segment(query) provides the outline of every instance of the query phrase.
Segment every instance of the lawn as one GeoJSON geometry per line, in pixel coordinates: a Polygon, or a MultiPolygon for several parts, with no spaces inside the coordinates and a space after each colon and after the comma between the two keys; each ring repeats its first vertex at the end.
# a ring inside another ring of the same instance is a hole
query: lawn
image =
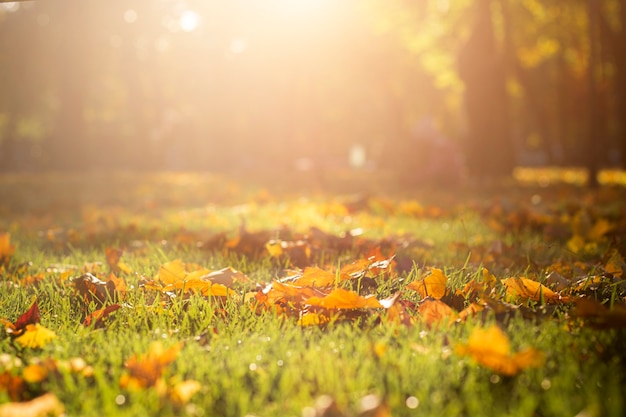
{"type": "Polygon", "coordinates": [[[4,328],[0,343],[0,416],[140,416],[393,416],[426,415],[449,416],[623,416],[626,412],[626,283],[626,189],[613,183],[591,192],[574,183],[555,183],[559,176],[521,172],[514,183],[477,187],[405,189],[385,179],[338,176],[331,184],[304,177],[263,179],[266,185],[206,174],[166,174],[5,175],[0,178],[0,312],[4,328]]]}

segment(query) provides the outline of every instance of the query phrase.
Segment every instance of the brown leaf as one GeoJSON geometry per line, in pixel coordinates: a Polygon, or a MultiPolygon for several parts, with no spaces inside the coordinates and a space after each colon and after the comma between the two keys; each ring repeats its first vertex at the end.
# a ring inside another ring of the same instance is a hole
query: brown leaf
{"type": "Polygon", "coordinates": [[[92,302],[101,307],[106,303],[110,301],[115,302],[118,297],[114,282],[110,281],[106,282],[89,273],[85,274],[72,280],[75,289],[87,305],[92,302]]]}

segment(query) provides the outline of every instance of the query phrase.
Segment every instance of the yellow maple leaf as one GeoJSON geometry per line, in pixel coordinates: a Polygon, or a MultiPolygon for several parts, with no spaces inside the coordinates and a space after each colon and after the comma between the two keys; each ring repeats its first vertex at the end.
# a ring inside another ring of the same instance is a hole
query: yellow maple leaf
{"type": "Polygon", "coordinates": [[[24,347],[31,348],[41,348],[47,344],[55,338],[56,338],[56,334],[52,331],[42,326],[38,323],[34,324],[27,324],[23,334],[15,339],[15,341],[24,347]]]}

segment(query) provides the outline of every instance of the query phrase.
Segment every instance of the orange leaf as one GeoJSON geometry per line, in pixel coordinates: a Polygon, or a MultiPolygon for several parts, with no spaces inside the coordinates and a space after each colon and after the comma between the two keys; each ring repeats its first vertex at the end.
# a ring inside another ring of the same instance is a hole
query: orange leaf
{"type": "Polygon", "coordinates": [[[293,285],[313,287],[326,287],[331,286],[335,283],[336,279],[336,274],[321,269],[317,267],[306,267],[304,271],[300,277],[293,281],[293,285]]]}
{"type": "Polygon", "coordinates": [[[10,244],[10,234],[5,232],[0,234],[0,264],[7,263],[10,257],[14,254],[15,250],[15,246],[10,244]]]}
{"type": "Polygon", "coordinates": [[[421,280],[415,281],[407,285],[407,288],[418,291],[423,298],[431,297],[436,299],[440,299],[446,294],[446,287],[447,277],[444,275],[442,270],[437,268],[432,268],[430,275],[421,280]]]}
{"type": "Polygon", "coordinates": [[[304,287],[291,285],[275,281],[263,290],[263,294],[267,296],[267,300],[263,300],[268,304],[273,304],[282,299],[295,302],[301,302],[312,297],[326,295],[323,291],[313,287],[304,287]]]}
{"type": "Polygon", "coordinates": [[[0,373],[0,390],[8,393],[9,397],[12,401],[16,401],[20,400],[25,393],[26,388],[26,384],[23,378],[12,374],[11,371],[5,371],[2,373],[0,373]]]}
{"type": "Polygon", "coordinates": [[[439,300],[431,298],[426,298],[421,303],[417,310],[422,320],[430,327],[438,325],[446,320],[450,323],[454,322],[457,316],[457,314],[451,307],[439,300]]]}
{"type": "Polygon", "coordinates": [[[521,298],[536,301],[543,301],[556,303],[567,300],[547,287],[538,282],[523,277],[521,278],[511,278],[503,279],[502,282],[506,289],[507,299],[513,302],[521,298]]]}
{"type": "Polygon", "coordinates": [[[382,306],[376,298],[372,297],[365,297],[361,296],[355,292],[347,290],[341,288],[337,288],[327,295],[323,297],[314,296],[306,300],[306,304],[332,309],[346,309],[369,308],[381,308],[382,306]]]}
{"type": "Polygon", "coordinates": [[[180,259],[176,259],[176,260],[168,262],[164,264],[159,267],[158,276],[159,280],[165,284],[174,284],[179,281],[183,281],[187,275],[187,272],[184,265],[180,259]]]}
{"type": "Polygon", "coordinates": [[[104,323],[108,316],[110,315],[121,307],[119,304],[112,304],[105,308],[99,309],[95,311],[91,314],[87,316],[83,322],[83,325],[87,327],[91,326],[93,324],[95,328],[100,328],[104,327],[104,323]]]}
{"type": "Polygon", "coordinates": [[[129,373],[122,376],[120,380],[120,385],[122,388],[139,389],[155,386],[161,377],[164,370],[169,364],[175,360],[182,346],[179,342],[168,349],[164,349],[160,342],[153,342],[150,346],[148,351],[145,355],[139,356],[135,355],[126,362],[125,366],[129,373]]]}
{"type": "Polygon", "coordinates": [[[119,249],[109,247],[105,247],[105,257],[107,262],[112,272],[117,273],[122,272],[126,273],[130,273],[131,271],[130,267],[121,261],[121,257],[123,253],[123,251],[119,249]]]}
{"type": "Polygon", "coordinates": [[[511,355],[509,338],[506,335],[496,324],[487,328],[481,328],[477,327],[472,330],[467,345],[457,345],[455,350],[459,355],[466,356],[470,356],[478,363],[498,373],[510,376],[514,375],[527,368],[540,366],[543,362],[543,355],[538,351],[534,349],[527,349],[518,353],[511,355]]]}

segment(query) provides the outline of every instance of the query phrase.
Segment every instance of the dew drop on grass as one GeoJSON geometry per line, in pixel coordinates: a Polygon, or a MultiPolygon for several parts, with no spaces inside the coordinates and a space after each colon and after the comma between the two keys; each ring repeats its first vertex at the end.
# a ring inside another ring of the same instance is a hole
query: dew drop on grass
{"type": "Polygon", "coordinates": [[[257,366],[256,363],[251,363],[249,366],[249,370],[251,371],[255,371],[257,370],[257,366]]]}
{"type": "Polygon", "coordinates": [[[118,395],[117,395],[115,399],[115,403],[120,406],[124,404],[126,402],[126,398],[124,395],[120,394],[118,395]]]}
{"type": "Polygon", "coordinates": [[[285,364],[284,363],[283,360],[278,360],[277,363],[278,366],[281,367],[285,364]]]}
{"type": "Polygon", "coordinates": [[[414,396],[411,396],[406,399],[406,406],[411,409],[414,409],[418,407],[419,403],[419,399],[414,396]]]}

